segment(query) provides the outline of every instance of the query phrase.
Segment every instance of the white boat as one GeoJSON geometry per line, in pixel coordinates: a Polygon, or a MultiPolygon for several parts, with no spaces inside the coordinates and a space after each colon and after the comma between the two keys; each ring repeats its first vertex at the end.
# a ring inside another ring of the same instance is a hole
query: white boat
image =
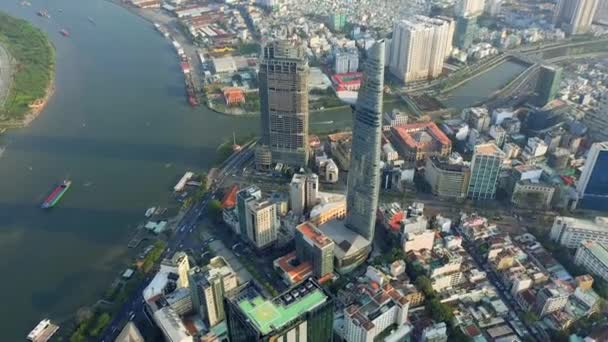
{"type": "Polygon", "coordinates": [[[59,326],[52,324],[49,319],[44,319],[38,323],[36,327],[27,335],[27,339],[31,341],[40,342],[46,342],[56,333],[59,328],[59,326]]]}
{"type": "Polygon", "coordinates": [[[153,215],[156,210],[156,207],[150,207],[152,208],[148,208],[145,213],[145,217],[149,217],[153,215]]]}

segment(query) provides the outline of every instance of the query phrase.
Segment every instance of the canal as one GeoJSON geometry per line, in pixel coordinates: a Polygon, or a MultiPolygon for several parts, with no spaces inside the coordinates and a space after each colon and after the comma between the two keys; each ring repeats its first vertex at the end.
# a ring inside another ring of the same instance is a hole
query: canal
{"type": "Polygon", "coordinates": [[[442,102],[446,107],[460,109],[470,107],[479,102],[489,97],[495,92],[503,87],[529,67],[528,65],[510,60],[507,60],[490,70],[470,80],[448,93],[446,98],[442,102]]]}

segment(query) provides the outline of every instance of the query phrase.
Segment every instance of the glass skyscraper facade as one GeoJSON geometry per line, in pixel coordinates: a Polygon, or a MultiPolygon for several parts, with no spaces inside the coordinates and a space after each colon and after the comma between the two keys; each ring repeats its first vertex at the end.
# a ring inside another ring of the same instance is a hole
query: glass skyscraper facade
{"type": "Polygon", "coordinates": [[[594,143],[590,150],[582,173],[578,183],[577,190],[579,198],[577,207],[583,209],[608,211],[608,142],[594,143]]]}
{"type": "Polygon", "coordinates": [[[374,234],[378,201],[380,180],[380,152],[383,99],[385,47],[384,41],[378,41],[367,52],[367,59],[364,64],[363,71],[363,79],[354,111],[353,120],[353,130],[351,154],[347,185],[347,208],[346,227],[372,242],[374,234]]]}
{"type": "Polygon", "coordinates": [[[494,199],[495,197],[498,179],[505,155],[494,143],[476,145],[471,165],[471,173],[468,191],[468,197],[473,200],[481,200],[494,199]]]}

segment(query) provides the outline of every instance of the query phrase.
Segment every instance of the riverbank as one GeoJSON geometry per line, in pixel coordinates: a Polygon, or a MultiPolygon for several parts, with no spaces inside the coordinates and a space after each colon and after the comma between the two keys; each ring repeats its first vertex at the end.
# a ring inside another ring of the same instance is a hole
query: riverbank
{"type": "Polygon", "coordinates": [[[15,18],[0,12],[0,41],[11,56],[11,63],[14,67],[6,97],[0,113],[0,128],[9,128],[24,127],[30,124],[42,111],[54,92],[55,56],[55,50],[47,36],[39,29],[24,20],[15,18]]]}

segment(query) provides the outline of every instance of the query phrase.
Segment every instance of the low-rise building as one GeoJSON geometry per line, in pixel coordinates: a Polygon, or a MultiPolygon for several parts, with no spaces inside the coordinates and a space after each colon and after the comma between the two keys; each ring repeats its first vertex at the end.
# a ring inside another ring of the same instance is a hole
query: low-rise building
{"type": "Polygon", "coordinates": [[[522,208],[528,208],[547,209],[551,207],[551,206],[555,191],[555,186],[541,182],[535,182],[528,180],[523,181],[518,181],[515,185],[512,196],[511,201],[515,206],[522,208]]]}
{"type": "Polygon", "coordinates": [[[153,319],[163,334],[167,342],[190,342],[194,339],[183,323],[180,317],[174,310],[167,306],[156,311],[153,315],[153,319]]]}
{"type": "Polygon", "coordinates": [[[446,198],[462,199],[466,198],[468,189],[470,174],[470,167],[462,163],[456,164],[450,163],[448,159],[433,156],[426,159],[426,165],[424,175],[425,179],[431,187],[433,194],[439,197],[446,198]]]}
{"type": "Polygon", "coordinates": [[[447,326],[445,322],[440,322],[428,326],[424,328],[421,334],[420,341],[423,342],[447,342],[448,340],[447,330],[447,326]]]}
{"type": "Polygon", "coordinates": [[[565,291],[558,287],[549,287],[547,286],[538,291],[536,298],[536,313],[541,317],[553,312],[560,310],[565,307],[568,301],[568,295],[565,291]]]}
{"type": "Polygon", "coordinates": [[[393,144],[401,154],[406,161],[419,161],[434,155],[447,157],[450,154],[452,146],[450,139],[438,128],[436,124],[432,122],[426,123],[419,123],[403,125],[391,128],[391,135],[393,144]]]}
{"type": "Polygon", "coordinates": [[[555,218],[550,234],[551,239],[561,245],[571,248],[578,248],[583,241],[588,240],[608,244],[608,218],[604,217],[596,217],[595,220],[583,219],[559,216],[555,218]]]}
{"type": "Polygon", "coordinates": [[[409,302],[395,289],[389,284],[378,288],[373,292],[365,292],[363,298],[357,304],[353,304],[347,307],[344,311],[344,338],[350,342],[373,342],[377,336],[393,325],[399,326],[406,325],[409,307],[409,302]]]}
{"type": "Polygon", "coordinates": [[[435,236],[435,232],[432,230],[425,230],[427,231],[407,233],[403,235],[403,239],[402,243],[404,252],[406,253],[410,251],[419,251],[424,249],[431,250],[433,246],[435,236]]]}

